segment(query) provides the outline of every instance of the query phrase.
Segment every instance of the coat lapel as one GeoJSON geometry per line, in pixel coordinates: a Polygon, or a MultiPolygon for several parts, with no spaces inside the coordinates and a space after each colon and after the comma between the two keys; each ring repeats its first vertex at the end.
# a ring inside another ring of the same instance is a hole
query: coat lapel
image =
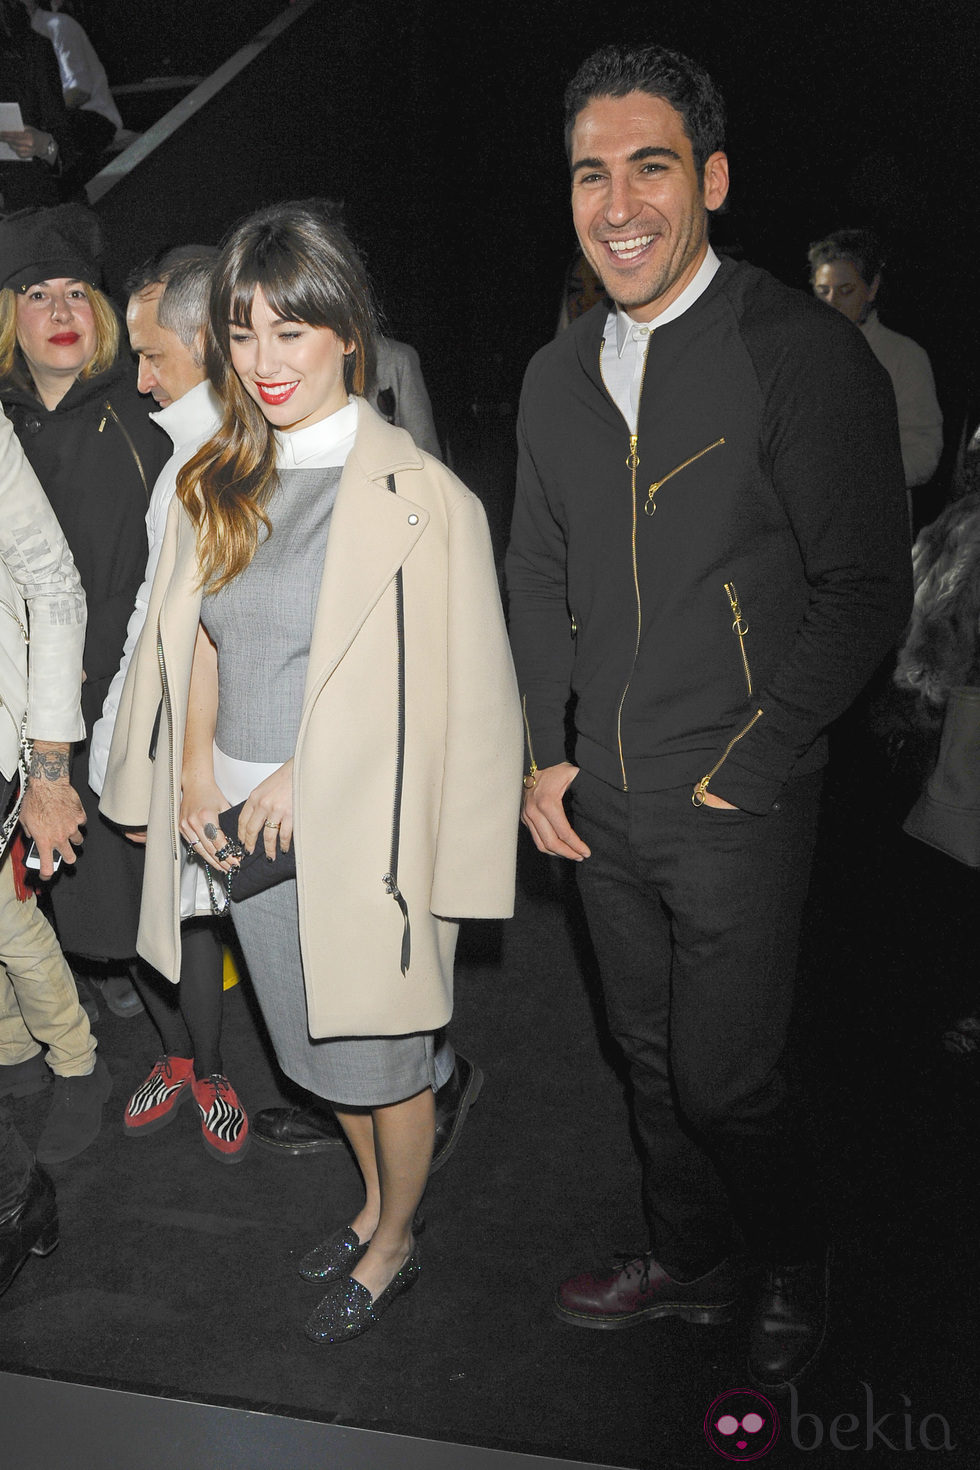
{"type": "Polygon", "coordinates": [[[351,644],[355,636],[423,532],[429,518],[427,510],[404,497],[397,471],[422,466],[409,436],[383,423],[364,402],[360,404],[357,442],[345,467],[331,520],[311,648],[307,682],[307,700],[320,689],[351,644]],[[387,473],[395,473],[397,493],[392,495],[387,485],[387,473]]]}

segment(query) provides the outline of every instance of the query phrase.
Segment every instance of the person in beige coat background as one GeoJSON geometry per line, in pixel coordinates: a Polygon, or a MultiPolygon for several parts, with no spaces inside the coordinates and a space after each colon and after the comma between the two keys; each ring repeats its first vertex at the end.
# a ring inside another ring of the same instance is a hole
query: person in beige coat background
{"type": "Polygon", "coordinates": [[[185,470],[171,511],[145,627],[123,691],[102,802],[105,815],[128,830],[147,826],[147,865],[138,950],[174,982],[179,974],[179,845],[182,838],[216,869],[235,865],[216,826],[217,812],[246,797],[237,834],[249,851],[261,840],[269,856],[295,842],[297,879],[232,905],[233,917],[283,1071],[334,1104],[365,1179],[363,1211],[304,1258],[301,1274],[331,1287],[306,1327],[317,1341],[339,1341],[366,1330],[419,1272],[412,1223],[426,1180],[433,1133],[432,1035],[451,1015],[453,954],[460,917],[508,917],[512,911],[522,759],[521,717],[485,517],[479,501],[446,469],[357,397],[373,339],[373,309],[363,267],[346,237],[308,202],[263,210],[236,228],[222,251],[215,277],[209,374],[226,408],[222,429],[185,470]],[[243,436],[260,447],[264,432],[272,446],[274,474],[256,497],[273,528],[257,534],[243,570],[220,582],[229,544],[228,531],[208,542],[207,484],[224,445],[243,436]],[[294,612],[308,660],[296,686],[296,649],[289,642],[294,612]],[[401,794],[398,802],[400,681],[405,734],[401,794]],[[399,658],[398,573],[404,590],[404,657],[399,658]],[[289,962],[298,924],[295,973],[289,962]],[[312,595],[303,578],[313,561],[312,595]]]}

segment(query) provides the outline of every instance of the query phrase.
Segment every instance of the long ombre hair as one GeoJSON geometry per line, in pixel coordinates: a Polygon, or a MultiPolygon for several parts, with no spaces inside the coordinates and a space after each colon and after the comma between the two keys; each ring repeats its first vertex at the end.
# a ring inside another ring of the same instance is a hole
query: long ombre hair
{"type": "Polygon", "coordinates": [[[251,329],[252,303],[259,288],[271,310],[284,321],[330,328],[342,342],[354,344],[343,360],[346,391],[361,394],[373,370],[377,317],[371,289],[360,255],[342,229],[331,220],[328,203],[308,200],[279,203],[251,215],[234,229],[221,250],[213,278],[206,349],[206,370],[224,408],[219,430],[179,472],[176,491],[197,529],[201,584],[210,592],[218,591],[248,566],[258,546],[260,527],[271,530],[265,508],[277,484],[275,433],[257,403],[248,395],[230,362],[231,327],[251,329]]]}

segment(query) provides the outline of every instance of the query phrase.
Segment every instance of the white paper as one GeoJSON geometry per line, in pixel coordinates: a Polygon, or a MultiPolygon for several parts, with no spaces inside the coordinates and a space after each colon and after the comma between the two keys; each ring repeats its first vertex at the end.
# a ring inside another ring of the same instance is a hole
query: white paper
{"type": "MultiPolygon", "coordinates": [[[[15,102],[0,102],[0,132],[11,131],[23,131],[24,125],[19,104],[15,102]]],[[[28,162],[29,160],[19,158],[10,145],[4,142],[0,142],[0,162],[28,162]]]]}

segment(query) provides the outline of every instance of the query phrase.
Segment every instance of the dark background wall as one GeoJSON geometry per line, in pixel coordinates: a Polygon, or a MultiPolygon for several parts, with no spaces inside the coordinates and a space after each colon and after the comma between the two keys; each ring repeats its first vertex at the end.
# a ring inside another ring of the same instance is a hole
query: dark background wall
{"type": "MultiPolygon", "coordinates": [[[[471,402],[513,403],[528,356],[554,329],[563,272],[574,247],[560,134],[561,95],[567,77],[586,53],[606,40],[659,40],[699,56],[716,75],[729,101],[733,187],[728,211],[716,222],[719,238],[791,283],[804,286],[806,243],[835,225],[870,222],[884,231],[889,255],[886,321],[922,341],[934,359],[952,443],[976,393],[973,264],[978,212],[974,91],[979,62],[975,0],[830,0],[806,7],[755,0],[677,0],[669,7],[625,0],[613,7],[573,0],[474,0],[466,6],[435,0],[378,0],[372,4],[322,0],[189,127],[179,147],[164,150],[99,206],[111,238],[112,266],[120,270],[165,238],[218,238],[231,221],[262,201],[320,191],[346,198],[352,230],[365,247],[393,331],[419,346],[443,418],[471,402]]],[[[78,1],[77,9],[103,50],[112,81],[160,72],[208,72],[282,8],[281,0],[180,0],[147,13],[129,0],[78,1]]]]}

